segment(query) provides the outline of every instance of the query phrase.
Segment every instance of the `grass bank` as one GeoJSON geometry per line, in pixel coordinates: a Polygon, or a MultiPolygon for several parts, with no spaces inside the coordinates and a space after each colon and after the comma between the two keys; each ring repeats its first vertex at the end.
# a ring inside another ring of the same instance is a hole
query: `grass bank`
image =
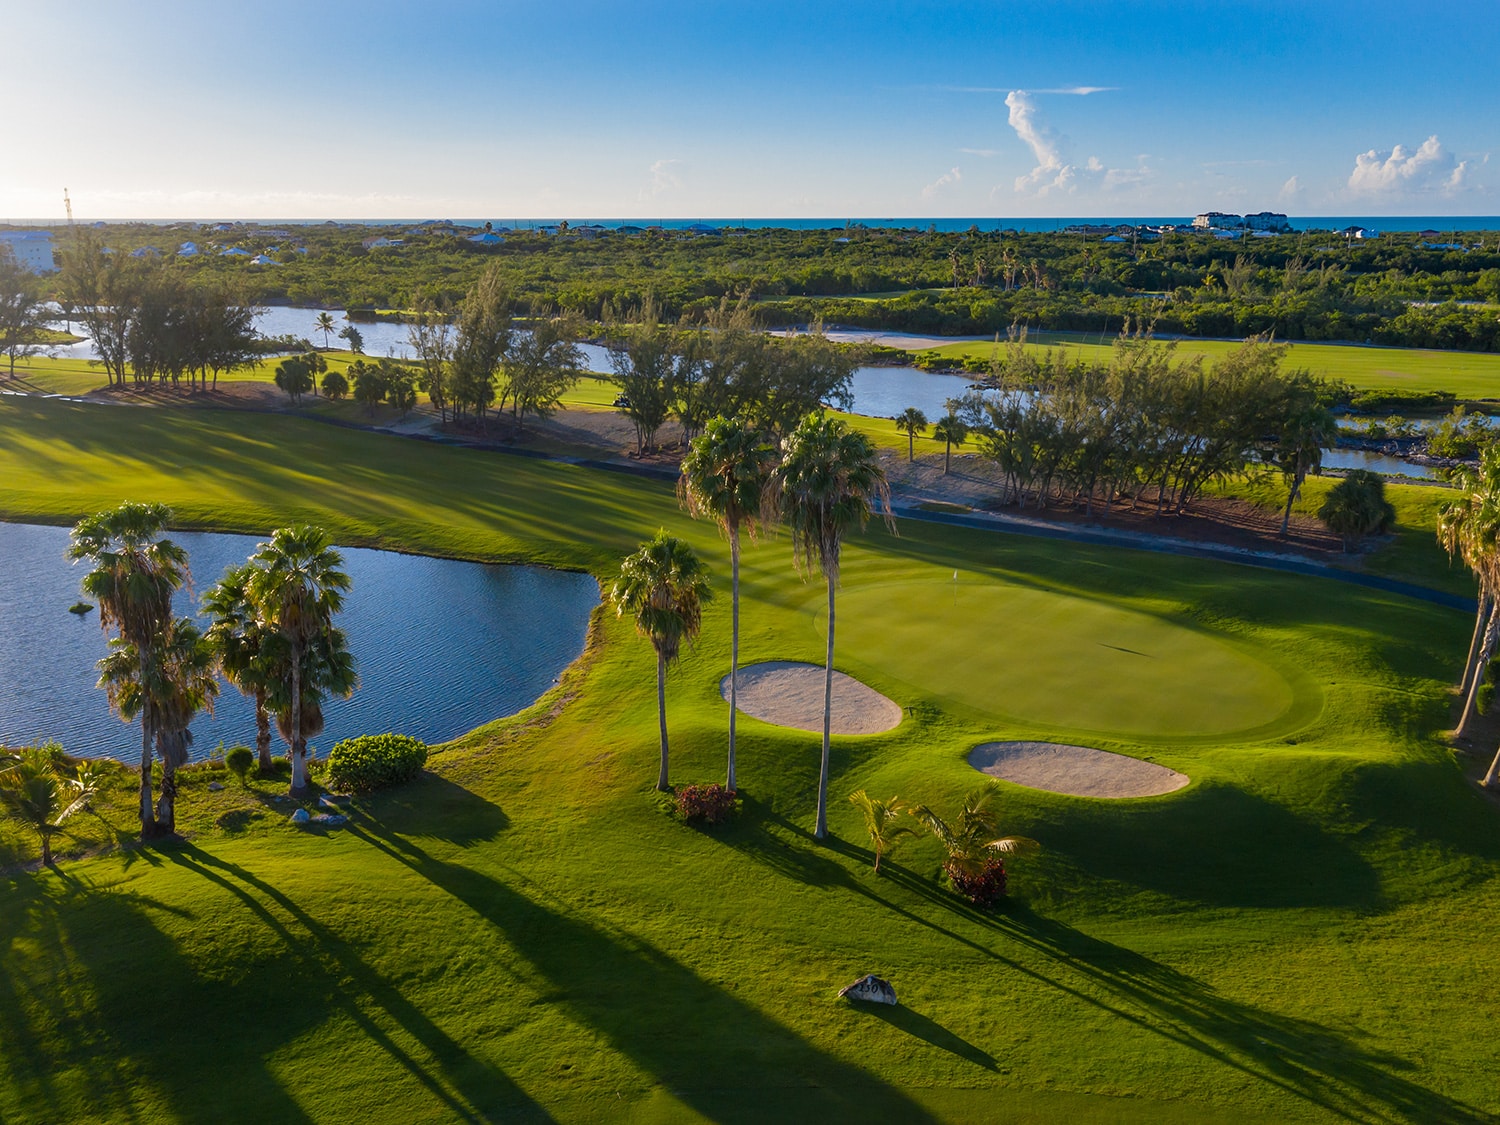
{"type": "MultiPolygon", "coordinates": [[[[1362,588],[1241,567],[908,522],[847,547],[838,663],[903,705],[905,722],[887,735],[834,740],[830,843],[810,840],[817,737],[742,720],[742,817],[715,833],[683,827],[654,796],[654,659],[623,622],[602,615],[591,651],[540,706],[442,747],[420,783],[358,804],[350,828],[324,835],[297,833],[236,787],[191,790],[193,838],[0,879],[0,1118],[26,1120],[442,1120],[485,1119],[1111,1121],[1487,1120],[1500,1111],[1488,1064],[1496,1011],[1483,936],[1500,903],[1500,819],[1438,739],[1470,624],[1464,615],[1362,588]],[[1003,826],[1041,839],[1043,856],[1015,867],[1013,902],[994,916],[971,911],[939,886],[934,842],[910,842],[877,878],[847,793],[858,788],[951,807],[976,779],[963,757],[976,741],[1034,736],[1146,755],[1194,779],[1170,797],[1104,803],[1006,786],[1003,826]],[[903,1005],[873,1012],[834,999],[835,988],[872,969],[894,980],[903,1005]]],[[[0,400],[0,515],[59,523],[129,497],[169,502],[185,525],[262,533],[295,517],[327,523],[341,542],[610,571],[620,555],[661,526],[688,538],[726,583],[728,550],[711,529],[684,519],[667,484],[563,464],[427,445],[280,416],[136,410],[14,398],[0,400]]],[[[743,659],[821,659],[821,588],[796,579],[784,540],[746,552],[743,659]]],[[[702,639],[669,681],[675,780],[711,780],[722,772],[728,596],[711,604],[702,639]]]]}

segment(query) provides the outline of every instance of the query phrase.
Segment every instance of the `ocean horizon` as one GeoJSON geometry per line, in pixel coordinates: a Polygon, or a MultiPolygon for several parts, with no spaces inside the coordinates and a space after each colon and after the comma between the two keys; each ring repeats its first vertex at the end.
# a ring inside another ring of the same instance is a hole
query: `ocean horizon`
{"type": "MultiPolygon", "coordinates": [[[[482,228],[487,221],[497,228],[530,230],[566,222],[571,226],[592,225],[610,229],[628,226],[683,230],[701,226],[729,229],[831,230],[857,227],[945,232],[982,231],[1052,232],[1079,225],[1155,226],[1191,223],[1193,215],[1154,215],[1150,216],[995,217],[937,218],[933,217],[769,218],[687,217],[669,218],[609,218],[581,217],[527,218],[503,217],[447,219],[439,217],[341,219],[325,218],[284,218],[238,219],[223,216],[144,219],[114,219],[90,220],[108,225],[241,222],[259,227],[337,225],[379,227],[451,222],[456,226],[482,228]]],[[[1500,216],[1292,216],[1288,217],[1294,231],[1339,231],[1354,225],[1381,232],[1406,233],[1433,230],[1446,233],[1500,232],[1500,216]]],[[[67,225],[65,218],[4,220],[0,227],[54,227],[67,225]]]]}

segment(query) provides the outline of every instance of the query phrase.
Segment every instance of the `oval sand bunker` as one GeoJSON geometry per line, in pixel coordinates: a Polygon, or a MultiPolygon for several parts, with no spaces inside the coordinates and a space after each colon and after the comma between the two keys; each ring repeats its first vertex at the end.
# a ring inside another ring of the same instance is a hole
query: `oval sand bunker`
{"type": "Polygon", "coordinates": [[[1123,755],[1090,748],[1040,742],[993,742],[977,745],[968,757],[969,764],[981,772],[1028,787],[1070,795],[1103,798],[1154,796],[1172,792],[1189,784],[1190,777],[1160,765],[1123,755]]]}
{"type": "MultiPolygon", "coordinates": [[[[742,713],[775,725],[819,733],[823,730],[824,666],[788,661],[770,661],[743,667],[738,670],[737,707],[742,713]]],[[[902,710],[896,703],[854,678],[837,671],[833,673],[830,732],[837,734],[876,734],[894,729],[902,720],[902,710]]],[[[721,694],[727,702],[730,694],[730,678],[726,675],[721,682],[721,694]]]]}

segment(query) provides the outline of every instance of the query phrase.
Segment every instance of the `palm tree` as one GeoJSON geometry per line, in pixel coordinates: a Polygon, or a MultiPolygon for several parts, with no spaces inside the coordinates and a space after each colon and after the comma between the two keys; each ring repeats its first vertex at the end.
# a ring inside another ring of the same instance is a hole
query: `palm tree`
{"type": "Polygon", "coordinates": [[[944,476],[949,474],[951,456],[951,448],[955,445],[962,446],[967,439],[969,430],[967,424],[950,408],[947,414],[936,423],[933,428],[934,440],[943,441],[945,445],[945,459],[944,476]]]}
{"type": "Polygon", "coordinates": [[[909,407],[894,418],[896,431],[907,433],[909,441],[909,462],[914,461],[914,437],[926,432],[928,428],[928,420],[922,411],[914,407],[909,407]]]}
{"type": "Polygon", "coordinates": [[[1284,538],[1288,534],[1290,514],[1308,472],[1317,472],[1321,465],[1322,452],[1333,445],[1337,437],[1337,422],[1331,411],[1312,401],[1305,409],[1299,411],[1288,421],[1281,434],[1275,457],[1290,485],[1279,536],[1284,538]]]}
{"type": "Polygon", "coordinates": [[[631,614],[639,634],[650,640],[657,654],[657,692],[660,735],[660,765],[657,790],[669,789],[669,763],[665,700],[665,679],[668,666],[679,657],[683,641],[691,642],[699,633],[702,606],[710,597],[707,572],[689,545],[663,531],[624,560],[609,595],[619,615],[631,614]]]}
{"type": "MultiPolygon", "coordinates": [[[[1457,556],[1468,566],[1478,580],[1480,598],[1476,622],[1460,688],[1465,702],[1456,733],[1460,737],[1466,736],[1477,712],[1479,689],[1485,678],[1483,672],[1493,655],[1500,628],[1500,531],[1500,444],[1492,443],[1482,448],[1478,468],[1460,467],[1452,478],[1458,497],[1440,507],[1437,520],[1437,537],[1451,557],[1457,556]]],[[[1487,787],[1493,784],[1500,769],[1500,751],[1483,779],[1487,787]]]]}
{"type": "Polygon", "coordinates": [[[951,821],[945,820],[924,804],[911,810],[911,815],[929,828],[942,844],[948,856],[943,867],[957,891],[976,901],[986,901],[994,895],[1004,894],[1004,870],[1002,856],[1031,854],[1041,847],[1034,839],[1018,836],[997,837],[997,818],[990,805],[1000,787],[992,781],[980,785],[968,794],[958,815],[951,821]],[[981,894],[981,888],[988,889],[990,894],[981,894]]]}
{"type": "Polygon", "coordinates": [[[775,450],[758,430],[741,419],[731,419],[720,416],[709,421],[700,435],[692,441],[689,453],[682,462],[678,488],[681,500],[693,516],[713,518],[730,542],[732,613],[728,767],[726,789],[737,790],[736,755],[737,676],[739,645],[739,594],[740,532],[743,527],[754,537],[761,525],[763,498],[775,460],[775,450]]]}
{"type": "Polygon", "coordinates": [[[200,710],[211,712],[219,689],[214,673],[214,650],[195,624],[186,618],[171,621],[155,639],[143,664],[134,646],[120,639],[111,640],[109,653],[99,661],[99,684],[124,722],[139,716],[154,731],[156,751],[163,764],[163,780],[155,814],[158,833],[168,835],[175,833],[176,770],[186,763],[192,738],[189,726],[200,710]]]}
{"type": "Polygon", "coordinates": [[[904,836],[915,835],[915,830],[902,819],[908,807],[896,796],[884,801],[869,798],[862,788],[849,796],[851,802],[861,809],[867,830],[875,852],[874,871],[878,874],[883,856],[894,848],[895,844],[904,836]]]}
{"type": "MultiPolygon", "coordinates": [[[[81,582],[83,593],[99,604],[101,629],[116,628],[118,640],[134,649],[138,677],[146,679],[156,640],[171,619],[171,597],[188,580],[187,552],[161,535],[170,517],[170,510],[159,504],[128,503],[80,521],[73,529],[67,557],[76,562],[86,560],[93,566],[81,582]]],[[[152,796],[152,757],[155,732],[149,714],[143,711],[140,774],[140,816],[143,838],[156,832],[152,796]]]]}
{"type": "Polygon", "coordinates": [[[331,546],[327,531],[306,524],[280,529],[251,557],[256,569],[248,578],[247,590],[264,624],[276,630],[286,645],[286,658],[281,663],[285,693],[285,725],[292,754],[292,777],[288,795],[299,799],[307,794],[306,739],[302,717],[304,673],[309,668],[311,651],[318,645],[331,643],[333,616],[342,609],[344,593],[351,587],[350,579],[342,569],[343,556],[331,546]]]}
{"type": "Polygon", "coordinates": [[[804,419],[782,442],[782,461],[773,473],[768,490],[768,502],[787,524],[792,535],[795,563],[806,577],[816,565],[827,584],[828,617],[823,735],[815,837],[825,839],[831,715],[831,698],[835,633],[835,591],[839,580],[841,543],[850,528],[867,524],[873,505],[880,504],[893,531],[889,513],[889,488],[871,439],[837,419],[813,414],[804,419]]]}
{"type": "Polygon", "coordinates": [[[226,569],[223,578],[203,597],[203,610],[211,622],[206,635],[216,654],[220,669],[230,684],[253,701],[257,729],[256,746],[260,771],[268,773],[272,768],[271,749],[272,733],[267,698],[274,681],[271,649],[280,635],[263,620],[250,594],[250,585],[255,566],[248,563],[226,569]]]}
{"type": "Polygon", "coordinates": [[[65,785],[55,771],[51,751],[47,748],[36,748],[21,752],[0,774],[0,802],[8,813],[34,830],[40,838],[42,864],[51,867],[54,861],[51,850],[51,838],[61,830],[62,823],[87,803],[88,795],[79,795],[65,805],[65,785]]]}
{"type": "Polygon", "coordinates": [[[329,341],[330,335],[335,331],[335,322],[329,313],[325,311],[318,314],[315,323],[315,331],[321,331],[325,337],[325,348],[329,347],[329,341]]]}

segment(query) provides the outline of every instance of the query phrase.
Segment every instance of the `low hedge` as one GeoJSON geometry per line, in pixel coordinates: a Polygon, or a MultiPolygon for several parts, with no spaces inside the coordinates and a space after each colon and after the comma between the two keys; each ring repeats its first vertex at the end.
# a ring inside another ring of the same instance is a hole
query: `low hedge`
{"type": "Polygon", "coordinates": [[[329,753],[327,779],[330,787],[340,791],[363,792],[410,781],[421,772],[428,754],[428,746],[418,739],[404,735],[388,733],[354,737],[336,743],[329,753]]]}

